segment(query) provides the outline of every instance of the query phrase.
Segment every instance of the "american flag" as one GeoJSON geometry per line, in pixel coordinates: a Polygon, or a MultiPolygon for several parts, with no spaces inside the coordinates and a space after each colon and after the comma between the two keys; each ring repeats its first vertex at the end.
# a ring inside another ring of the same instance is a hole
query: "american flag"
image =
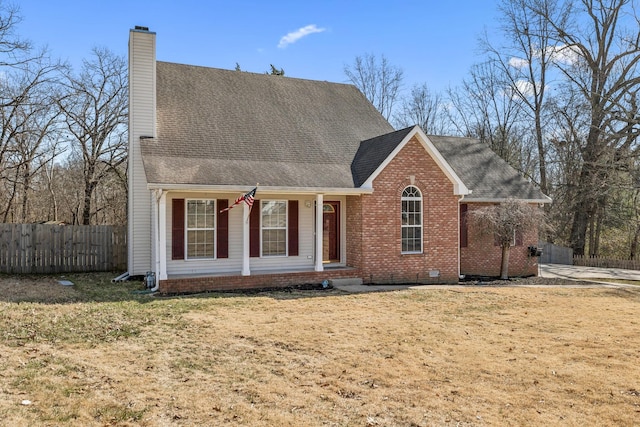
{"type": "Polygon", "coordinates": [[[253,205],[255,199],[255,195],[257,190],[257,186],[255,188],[245,194],[242,195],[236,199],[234,203],[230,206],[226,208],[221,210],[220,213],[226,212],[242,202],[244,202],[251,208],[253,205]]]}

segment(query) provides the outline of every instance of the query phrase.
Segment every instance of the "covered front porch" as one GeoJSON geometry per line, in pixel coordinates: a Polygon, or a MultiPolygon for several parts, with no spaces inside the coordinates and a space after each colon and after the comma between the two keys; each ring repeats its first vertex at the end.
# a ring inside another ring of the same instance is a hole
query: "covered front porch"
{"type": "Polygon", "coordinates": [[[347,196],[361,194],[363,190],[315,193],[260,187],[252,204],[240,203],[233,209],[222,209],[233,203],[237,195],[219,189],[195,191],[191,190],[156,189],[153,194],[155,201],[153,212],[154,226],[154,262],[157,284],[163,293],[193,292],[197,289],[206,290],[285,286],[293,284],[320,282],[342,275],[349,278],[359,276],[353,268],[347,268],[347,196]],[[204,255],[192,256],[190,244],[193,216],[190,211],[192,205],[203,207],[212,218],[204,217],[210,229],[205,231],[212,240],[213,247],[204,255]],[[274,229],[280,229],[279,234],[274,241],[274,229]],[[272,206],[279,206],[276,217],[272,206]],[[179,201],[180,211],[175,209],[179,201]]]}

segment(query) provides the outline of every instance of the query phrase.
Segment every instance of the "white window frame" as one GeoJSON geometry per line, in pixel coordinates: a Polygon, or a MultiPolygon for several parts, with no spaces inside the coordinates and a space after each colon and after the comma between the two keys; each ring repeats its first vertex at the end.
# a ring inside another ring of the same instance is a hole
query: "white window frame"
{"type": "Polygon", "coordinates": [[[216,245],[217,233],[216,224],[218,212],[216,210],[217,203],[216,199],[208,199],[192,198],[190,199],[185,199],[185,213],[184,217],[185,222],[184,227],[185,232],[184,243],[185,247],[184,251],[186,260],[215,260],[217,250],[216,245]],[[189,202],[213,202],[213,227],[189,227],[189,202]],[[213,231],[213,242],[212,240],[213,253],[211,257],[207,256],[189,256],[189,231],[213,231]]]}
{"type": "Polygon", "coordinates": [[[260,251],[261,257],[269,258],[282,257],[288,257],[288,237],[289,221],[288,217],[289,213],[288,200],[260,200],[260,251]],[[264,225],[263,220],[263,214],[262,210],[264,205],[270,203],[283,203],[285,208],[285,223],[283,227],[268,227],[264,225]],[[283,254],[265,254],[263,248],[264,250],[264,230],[280,230],[284,228],[284,239],[285,249],[283,254]]]}
{"type": "Polygon", "coordinates": [[[401,254],[419,254],[423,253],[424,247],[424,237],[423,216],[424,207],[422,193],[415,185],[409,185],[402,190],[401,197],[401,254]],[[420,251],[404,251],[404,245],[405,239],[403,236],[403,229],[419,229],[420,233],[420,251]],[[411,213],[418,213],[420,216],[419,224],[404,224],[403,217],[405,213],[403,206],[405,201],[416,201],[420,203],[419,211],[411,213]],[[420,197],[404,196],[408,189],[412,189],[419,194],[420,197]]]}

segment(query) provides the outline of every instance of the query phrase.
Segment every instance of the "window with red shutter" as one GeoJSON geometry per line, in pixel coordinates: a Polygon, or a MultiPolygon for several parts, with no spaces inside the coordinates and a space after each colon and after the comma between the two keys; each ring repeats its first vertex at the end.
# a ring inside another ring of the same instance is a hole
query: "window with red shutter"
{"type": "Polygon", "coordinates": [[[216,241],[217,258],[228,258],[228,219],[229,211],[220,212],[228,207],[228,200],[224,199],[219,199],[221,200],[217,200],[218,207],[217,208],[217,228],[216,241]]]}
{"type": "Polygon", "coordinates": [[[185,236],[184,229],[184,199],[172,199],[172,251],[171,256],[173,260],[184,259],[184,240],[185,236]]]}
{"type": "Polygon", "coordinates": [[[299,202],[296,200],[290,200],[288,203],[288,256],[299,256],[298,229],[299,202]]]}
{"type": "Polygon", "coordinates": [[[260,225],[261,205],[260,200],[255,199],[252,207],[249,220],[250,244],[250,257],[260,257],[260,225]]]}

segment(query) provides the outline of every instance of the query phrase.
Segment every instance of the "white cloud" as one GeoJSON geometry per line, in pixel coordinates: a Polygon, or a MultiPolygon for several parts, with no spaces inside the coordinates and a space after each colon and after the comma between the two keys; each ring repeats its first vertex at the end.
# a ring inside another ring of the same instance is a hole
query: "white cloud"
{"type": "Polygon", "coordinates": [[[289,33],[281,38],[278,45],[278,48],[284,48],[288,45],[294,43],[300,39],[311,34],[324,32],[327,29],[323,28],[319,28],[314,24],[308,25],[297,30],[289,33]]]}
{"type": "Polygon", "coordinates": [[[521,69],[525,67],[530,63],[525,59],[514,57],[513,57],[509,59],[509,65],[517,69],[521,69]]]}
{"type": "MultiPolygon", "coordinates": [[[[579,49],[575,46],[563,45],[559,45],[555,46],[548,46],[544,52],[547,58],[559,63],[567,65],[573,65],[580,61],[581,54],[579,49]]],[[[513,57],[510,58],[508,63],[510,66],[519,70],[529,65],[528,59],[513,57]]],[[[542,58],[543,51],[539,49],[534,49],[531,53],[534,58],[542,58]]]]}
{"type": "Polygon", "coordinates": [[[534,95],[534,86],[531,82],[523,80],[518,80],[515,84],[518,91],[521,94],[528,97],[534,95]]]}
{"type": "Polygon", "coordinates": [[[552,49],[551,53],[555,61],[569,65],[577,64],[580,60],[581,56],[580,50],[576,46],[564,45],[560,45],[549,48],[552,49]]]}

